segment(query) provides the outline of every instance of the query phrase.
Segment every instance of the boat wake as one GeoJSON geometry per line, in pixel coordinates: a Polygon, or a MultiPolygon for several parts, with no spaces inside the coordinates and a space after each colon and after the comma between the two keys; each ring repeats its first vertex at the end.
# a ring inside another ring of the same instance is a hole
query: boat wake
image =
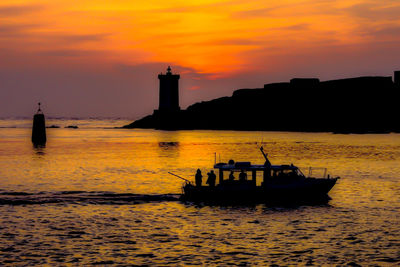
{"type": "Polygon", "coordinates": [[[65,204],[103,204],[107,205],[140,204],[154,202],[177,201],[179,200],[180,195],[176,194],[143,194],[121,193],[106,192],[90,191],[92,192],[84,191],[71,191],[49,192],[30,193],[24,192],[12,192],[0,191],[0,205],[23,205],[46,204],[56,203],[65,204]]]}

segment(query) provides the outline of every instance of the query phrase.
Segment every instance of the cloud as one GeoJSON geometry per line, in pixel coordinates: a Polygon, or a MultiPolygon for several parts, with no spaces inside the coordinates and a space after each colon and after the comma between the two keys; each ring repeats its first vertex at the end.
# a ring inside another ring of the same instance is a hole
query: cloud
{"type": "Polygon", "coordinates": [[[390,23],[388,24],[383,24],[373,25],[373,26],[369,24],[365,25],[363,24],[359,25],[355,33],[367,39],[365,40],[377,40],[383,42],[390,40],[393,41],[399,41],[400,39],[400,24],[390,23]]]}
{"type": "MultiPolygon", "coordinates": [[[[70,64],[39,55],[36,58],[19,51],[0,51],[0,68],[0,80],[2,81],[0,93],[0,116],[31,115],[38,100],[42,101],[46,107],[46,116],[121,116],[136,119],[153,112],[158,106],[158,82],[157,75],[161,72],[165,72],[170,62],[157,62],[142,64],[123,64],[113,65],[109,63],[99,64],[95,62],[84,64],[86,60],[79,60],[70,64]],[[10,69],[10,63],[18,61],[14,69],[10,69]]],[[[324,80],[369,74],[374,75],[391,75],[400,61],[400,56],[397,43],[379,44],[375,43],[363,48],[356,45],[352,47],[344,47],[336,46],[297,50],[283,48],[288,51],[281,54],[271,54],[266,50],[264,55],[259,51],[248,55],[258,70],[244,70],[229,77],[210,80],[207,74],[200,73],[189,67],[178,65],[172,65],[172,72],[181,74],[180,85],[180,106],[184,108],[196,102],[223,96],[231,95],[233,90],[240,88],[252,88],[263,87],[264,83],[286,81],[294,77],[318,77],[324,80]]],[[[86,53],[83,51],[70,51],[66,50],[55,53],[61,55],[69,54],[73,56],[86,53]]]]}
{"type": "Polygon", "coordinates": [[[268,31],[274,31],[287,32],[298,31],[302,31],[310,29],[310,26],[312,26],[308,23],[301,23],[297,24],[291,25],[286,26],[276,27],[269,28],[268,31]]]}
{"type": "Polygon", "coordinates": [[[385,26],[371,32],[375,36],[398,36],[396,37],[400,38],[400,25],[385,25],[385,26]]]}
{"type": "Polygon", "coordinates": [[[281,2],[277,3],[271,3],[272,1],[265,2],[264,4],[260,4],[260,6],[265,6],[259,8],[247,9],[234,12],[230,15],[234,19],[269,18],[273,17],[276,18],[288,18],[302,16],[307,16],[321,14],[330,14],[335,13],[335,9],[332,6],[332,0],[306,0],[304,1],[291,1],[291,3],[285,3],[281,2]]]}
{"type": "MultiPolygon", "coordinates": [[[[77,45],[90,42],[93,43],[100,43],[106,41],[109,36],[113,35],[109,33],[102,33],[84,34],[80,34],[58,33],[43,33],[41,34],[37,34],[34,36],[40,37],[41,42],[49,44],[49,46],[56,44],[60,46],[66,46],[77,45]]],[[[93,50],[97,50],[94,46],[93,50]]]]}
{"type": "Polygon", "coordinates": [[[1,98],[10,114],[24,108],[28,102],[36,102],[39,95],[53,104],[54,113],[76,112],[81,114],[112,113],[121,115],[150,113],[157,106],[158,74],[172,64],[173,71],[181,74],[182,107],[197,101],[230,94],[232,90],[242,87],[256,87],[271,81],[285,81],[297,75],[324,77],[328,79],[335,75],[358,75],[367,70],[374,74],[384,74],[400,61],[399,42],[400,35],[399,0],[337,0],[305,0],[269,1],[257,0],[244,2],[243,0],[209,1],[205,4],[190,2],[158,1],[141,4],[130,1],[76,1],[60,0],[55,4],[49,0],[28,1],[32,3],[49,3],[45,6],[35,5],[0,5],[0,42],[1,98]],[[11,95],[3,90],[15,91],[13,100],[26,102],[14,107],[9,99],[11,95]]]}
{"type": "Polygon", "coordinates": [[[12,23],[2,23],[0,26],[0,37],[8,37],[22,35],[33,29],[40,27],[40,25],[36,24],[30,24],[16,23],[10,24],[12,23]]]}
{"type": "Polygon", "coordinates": [[[50,35],[47,37],[66,41],[77,42],[96,41],[102,41],[108,37],[112,35],[113,34],[107,33],[97,33],[95,34],[77,34],[73,35],[65,34],[56,34],[50,35]]]}
{"type": "Polygon", "coordinates": [[[108,37],[112,35],[108,33],[80,34],[56,33],[41,32],[39,33],[35,30],[40,28],[40,25],[20,24],[7,24],[5,25],[0,25],[0,40],[2,40],[0,47],[15,49],[20,46],[20,49],[25,49],[41,51],[42,55],[55,56],[85,56],[89,54],[93,54],[95,50],[98,54],[98,48],[96,48],[96,44],[101,44],[106,41],[108,37]],[[87,48],[86,43],[94,44],[93,48],[87,48]],[[83,51],[82,49],[82,44],[86,47],[83,51]],[[69,47],[75,47],[72,49],[69,47]]]}
{"type": "Polygon", "coordinates": [[[57,50],[47,50],[39,52],[40,55],[56,57],[79,57],[92,56],[100,54],[105,51],[92,50],[88,50],[70,49],[59,49],[57,50]]]}
{"type": "Polygon", "coordinates": [[[287,26],[275,28],[273,29],[283,30],[296,31],[307,30],[309,28],[310,24],[306,23],[301,23],[299,24],[298,24],[287,26]]]}
{"type": "Polygon", "coordinates": [[[216,41],[212,42],[211,40],[208,44],[223,45],[233,45],[246,46],[250,46],[259,45],[265,43],[265,41],[254,40],[249,38],[250,39],[241,38],[238,38],[234,39],[228,39],[216,41]]]}
{"type": "Polygon", "coordinates": [[[246,18],[250,18],[263,17],[271,15],[273,11],[274,11],[278,8],[275,7],[273,8],[265,8],[246,10],[238,11],[233,13],[232,16],[234,18],[242,18],[240,19],[246,18]]]}
{"type": "Polygon", "coordinates": [[[391,5],[383,6],[382,0],[378,2],[374,2],[357,4],[347,8],[343,10],[346,11],[351,15],[360,18],[368,20],[397,20],[398,22],[400,11],[400,4],[394,2],[394,4],[390,4],[390,1],[385,3],[391,5]]]}
{"type": "Polygon", "coordinates": [[[37,12],[35,11],[40,11],[44,9],[44,6],[40,5],[9,5],[7,6],[0,6],[0,18],[3,17],[11,17],[24,15],[30,13],[37,12]]]}
{"type": "Polygon", "coordinates": [[[157,74],[161,72],[166,72],[168,66],[172,67],[171,68],[173,73],[179,73],[184,76],[188,78],[196,80],[199,79],[205,79],[209,73],[203,74],[198,72],[192,68],[179,65],[174,65],[169,62],[152,62],[152,63],[130,64],[132,65],[126,64],[119,64],[115,65],[115,69],[119,72],[124,73],[133,73],[140,72],[145,69],[145,70],[150,71],[151,75],[157,74]]]}
{"type": "Polygon", "coordinates": [[[216,9],[222,8],[225,9],[230,6],[237,4],[241,4],[243,2],[240,0],[232,0],[228,1],[219,1],[212,3],[189,5],[177,7],[162,8],[156,9],[151,9],[150,12],[165,13],[183,13],[206,12],[208,13],[216,11],[216,9]]]}

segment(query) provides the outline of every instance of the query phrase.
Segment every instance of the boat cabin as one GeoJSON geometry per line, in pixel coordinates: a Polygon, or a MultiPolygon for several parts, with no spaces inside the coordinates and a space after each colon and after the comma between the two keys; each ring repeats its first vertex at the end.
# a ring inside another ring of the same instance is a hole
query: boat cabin
{"type": "Polygon", "coordinates": [[[247,178],[247,183],[251,183],[254,185],[256,185],[257,172],[262,172],[263,181],[264,183],[269,180],[279,178],[279,179],[290,178],[305,178],[305,176],[297,166],[291,165],[270,165],[269,161],[262,165],[253,165],[249,162],[236,162],[236,163],[232,160],[230,160],[229,163],[218,163],[214,165],[214,168],[219,170],[219,185],[228,182],[233,182],[228,179],[229,174],[224,174],[227,172],[245,172],[247,177],[247,173],[251,173],[251,177],[247,178]]]}

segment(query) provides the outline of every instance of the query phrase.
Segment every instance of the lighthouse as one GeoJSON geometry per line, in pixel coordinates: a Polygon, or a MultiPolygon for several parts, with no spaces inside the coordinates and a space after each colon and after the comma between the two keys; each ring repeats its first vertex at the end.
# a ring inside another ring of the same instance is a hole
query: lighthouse
{"type": "Polygon", "coordinates": [[[170,65],[168,66],[166,74],[159,73],[158,78],[160,82],[159,87],[159,107],[158,112],[163,113],[168,113],[175,112],[180,110],[179,101],[179,83],[180,75],[176,74],[172,74],[170,65]]]}

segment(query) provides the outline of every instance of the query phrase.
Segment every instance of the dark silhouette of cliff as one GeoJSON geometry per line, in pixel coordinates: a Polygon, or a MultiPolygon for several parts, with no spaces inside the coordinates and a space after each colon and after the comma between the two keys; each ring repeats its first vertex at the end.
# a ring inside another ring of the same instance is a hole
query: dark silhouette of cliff
{"type": "Polygon", "coordinates": [[[359,77],[353,78],[320,82],[318,79],[293,79],[289,82],[267,84],[262,88],[236,90],[231,97],[225,97],[193,104],[186,109],[168,114],[155,113],[123,127],[125,128],[150,128],[174,130],[181,129],[248,130],[283,131],[330,132],[347,133],[371,133],[400,132],[398,117],[400,109],[400,85],[398,81],[394,83],[391,77],[359,77]]]}

